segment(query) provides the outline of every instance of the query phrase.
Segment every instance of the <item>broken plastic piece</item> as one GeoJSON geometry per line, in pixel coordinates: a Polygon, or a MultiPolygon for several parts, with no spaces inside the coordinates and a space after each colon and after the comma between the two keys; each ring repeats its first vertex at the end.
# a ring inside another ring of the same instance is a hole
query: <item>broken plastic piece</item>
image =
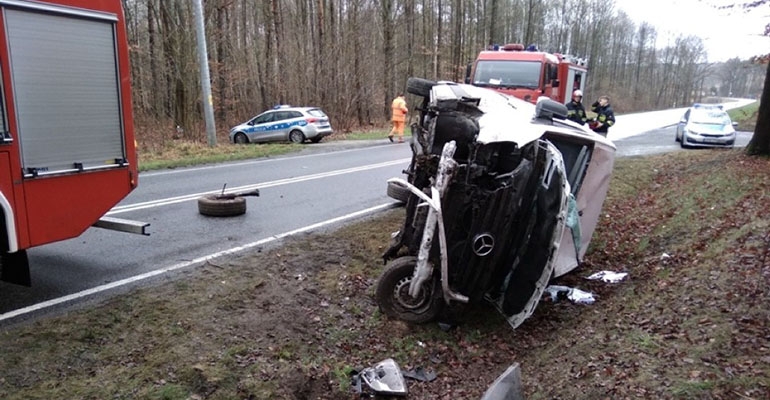
{"type": "Polygon", "coordinates": [[[524,399],[521,381],[521,373],[519,363],[514,363],[502,374],[501,374],[487,390],[481,399],[482,400],[522,400],[524,399]]]}
{"type": "Polygon", "coordinates": [[[422,367],[417,367],[413,370],[409,371],[404,371],[403,374],[404,377],[423,382],[430,382],[436,379],[437,375],[434,371],[427,371],[422,367]]]}
{"type": "Polygon", "coordinates": [[[575,303],[580,304],[594,304],[595,300],[592,293],[583,291],[573,287],[568,295],[569,300],[575,303]]]}
{"type": "Polygon", "coordinates": [[[627,277],[628,273],[624,272],[618,272],[608,271],[604,270],[604,271],[597,272],[585,278],[591,280],[600,280],[604,282],[612,283],[616,283],[621,281],[627,277]]]}
{"type": "Polygon", "coordinates": [[[405,379],[398,365],[394,360],[389,358],[380,362],[373,367],[366,368],[353,377],[354,382],[353,386],[360,392],[361,388],[360,381],[362,381],[376,394],[396,396],[406,396],[408,392],[405,379]]]}
{"type": "Polygon", "coordinates": [[[592,293],[583,291],[579,289],[564,286],[552,285],[545,288],[545,293],[549,294],[552,301],[557,301],[560,299],[566,298],[575,303],[580,304],[593,304],[595,300],[592,293]]]}

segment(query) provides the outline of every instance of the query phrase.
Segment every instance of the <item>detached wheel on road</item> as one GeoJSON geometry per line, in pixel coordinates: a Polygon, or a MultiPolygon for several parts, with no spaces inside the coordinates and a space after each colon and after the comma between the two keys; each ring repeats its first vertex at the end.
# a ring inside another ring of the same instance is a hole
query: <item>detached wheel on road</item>
{"type": "Polygon", "coordinates": [[[389,317],[399,319],[411,323],[419,324],[428,322],[435,319],[443,307],[443,299],[441,298],[438,280],[436,276],[426,282],[420,290],[416,299],[409,295],[409,288],[416,264],[416,256],[404,256],[391,261],[386,267],[377,283],[376,294],[376,301],[382,313],[389,317]]]}
{"type": "Polygon", "coordinates": [[[236,196],[226,196],[215,195],[206,195],[198,199],[198,209],[200,214],[208,216],[221,217],[235,216],[244,214],[246,211],[246,200],[244,197],[236,196]]]}
{"type": "Polygon", "coordinates": [[[388,182],[386,192],[388,196],[400,202],[405,203],[407,202],[411,193],[409,190],[399,185],[392,182],[388,182]]]}

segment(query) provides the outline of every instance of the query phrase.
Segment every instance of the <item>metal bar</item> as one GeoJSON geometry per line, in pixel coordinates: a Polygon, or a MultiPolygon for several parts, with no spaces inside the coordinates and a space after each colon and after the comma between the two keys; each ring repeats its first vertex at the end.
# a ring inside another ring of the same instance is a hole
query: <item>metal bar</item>
{"type": "Polygon", "coordinates": [[[130,220],[111,217],[103,217],[92,225],[96,227],[118,231],[139,234],[149,236],[150,234],[146,232],[146,228],[151,224],[143,222],[130,220]]]}

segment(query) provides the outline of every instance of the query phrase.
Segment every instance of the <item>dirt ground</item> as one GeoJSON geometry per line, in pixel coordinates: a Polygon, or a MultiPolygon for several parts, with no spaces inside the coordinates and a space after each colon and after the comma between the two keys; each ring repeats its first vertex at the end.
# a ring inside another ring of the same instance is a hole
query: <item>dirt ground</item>
{"type": "Polygon", "coordinates": [[[393,357],[405,371],[422,367],[438,375],[432,382],[409,381],[409,399],[479,399],[495,378],[514,362],[520,363],[526,399],[770,399],[770,215],[770,160],[748,158],[738,151],[707,151],[618,161],[603,215],[584,266],[554,283],[592,292],[598,301],[591,305],[577,305],[565,300],[541,302],[533,316],[515,331],[486,303],[458,308],[442,319],[447,325],[432,323],[414,326],[385,318],[378,310],[372,294],[383,264],[380,257],[403,220],[403,209],[396,209],[342,227],[291,238],[276,246],[216,260],[143,289],[116,297],[95,308],[77,310],[0,331],[0,346],[7,349],[0,361],[0,398],[170,399],[360,399],[350,386],[350,372],[393,357]],[[584,280],[585,276],[600,270],[629,271],[629,279],[615,284],[584,280]]]}

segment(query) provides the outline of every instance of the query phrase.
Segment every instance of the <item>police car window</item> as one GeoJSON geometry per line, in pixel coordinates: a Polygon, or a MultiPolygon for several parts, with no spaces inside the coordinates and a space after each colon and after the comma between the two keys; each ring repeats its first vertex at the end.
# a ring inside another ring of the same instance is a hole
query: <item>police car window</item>
{"type": "Polygon", "coordinates": [[[300,112],[296,111],[289,111],[288,114],[288,118],[298,118],[302,117],[302,114],[300,112]]]}
{"type": "Polygon", "coordinates": [[[255,124],[260,124],[273,121],[274,113],[269,113],[258,116],[254,121],[255,124]]]}
{"type": "Polygon", "coordinates": [[[310,109],[312,110],[308,110],[308,114],[309,114],[316,117],[326,117],[325,113],[322,110],[318,109],[310,109]]]}
{"type": "Polygon", "coordinates": [[[276,121],[280,121],[287,120],[293,118],[295,118],[295,112],[291,111],[282,111],[277,113],[276,120],[276,121]]]}

